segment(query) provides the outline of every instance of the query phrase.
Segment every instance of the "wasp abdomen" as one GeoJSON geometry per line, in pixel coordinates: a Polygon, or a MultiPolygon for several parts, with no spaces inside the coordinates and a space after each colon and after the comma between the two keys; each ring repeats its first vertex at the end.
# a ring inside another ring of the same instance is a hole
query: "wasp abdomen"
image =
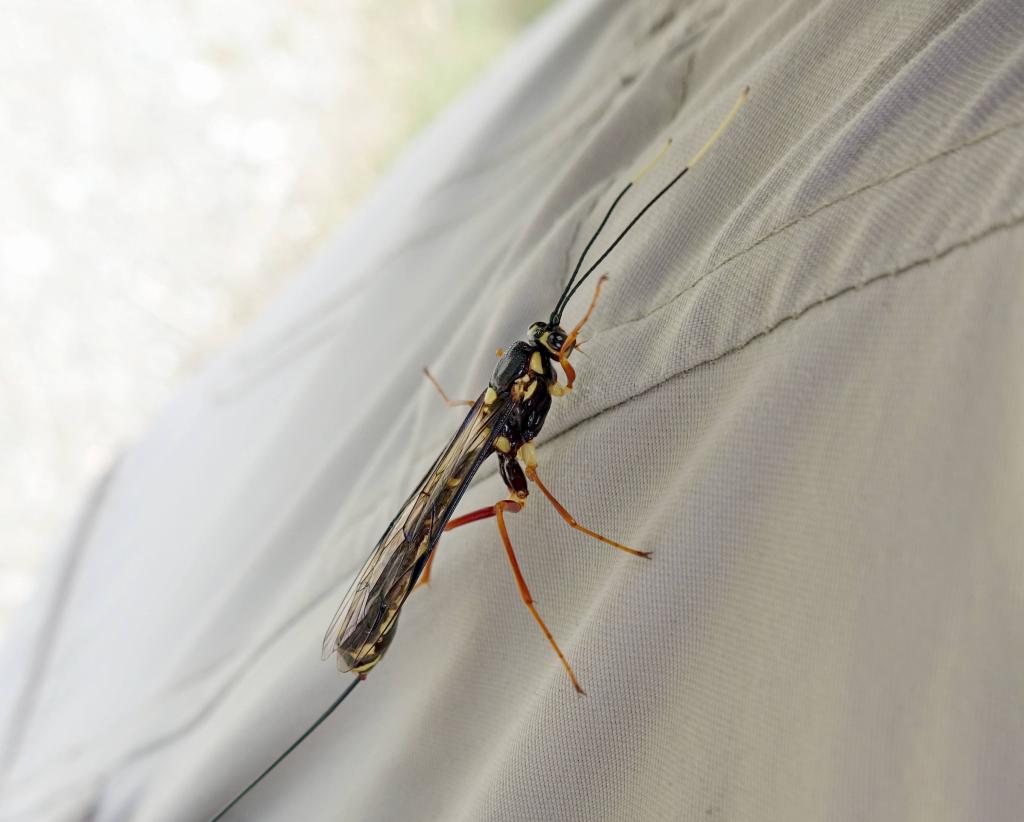
{"type": "Polygon", "coordinates": [[[499,468],[500,474],[507,487],[512,490],[515,495],[521,498],[525,498],[528,494],[527,481],[524,473],[520,465],[513,455],[499,454],[499,468]]]}

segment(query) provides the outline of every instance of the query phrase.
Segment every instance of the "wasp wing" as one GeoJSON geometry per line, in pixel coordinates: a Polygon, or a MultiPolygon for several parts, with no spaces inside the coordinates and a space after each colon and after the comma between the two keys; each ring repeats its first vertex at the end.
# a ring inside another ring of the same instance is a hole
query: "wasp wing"
{"type": "Polygon", "coordinates": [[[357,576],[337,611],[324,638],[322,650],[324,660],[337,651],[339,670],[366,671],[380,659],[391,639],[399,611],[474,474],[493,449],[493,443],[512,405],[508,399],[499,399],[487,406],[480,395],[460,427],[393,520],[357,576]]]}

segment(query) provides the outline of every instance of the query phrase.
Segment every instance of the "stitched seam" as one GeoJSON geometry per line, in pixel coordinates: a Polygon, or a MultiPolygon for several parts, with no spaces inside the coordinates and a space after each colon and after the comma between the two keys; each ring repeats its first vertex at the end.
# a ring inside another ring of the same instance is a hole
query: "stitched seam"
{"type": "MultiPolygon", "coordinates": [[[[993,224],[975,234],[955,242],[927,256],[921,257],[896,268],[871,275],[825,296],[778,320],[766,329],[754,334],[735,346],[665,377],[657,382],[619,402],[586,416],[557,433],[538,441],[538,447],[543,447],[558,440],[578,427],[592,420],[642,397],[673,379],[681,378],[700,368],[714,363],[742,350],[785,325],[798,319],[813,309],[873,284],[902,275],[928,263],[937,261],[956,251],[971,245],[1001,231],[1013,228],[1024,222],[1024,216],[1016,216],[1006,221],[993,224]]],[[[498,474],[496,466],[489,465],[480,469],[474,481],[474,485],[485,481],[498,474]]],[[[337,587],[336,583],[310,600],[309,607],[337,587]]],[[[340,579],[348,578],[350,572],[346,572],[340,579]]]]}
{"type": "MultiPolygon", "coordinates": [[[[565,250],[565,258],[564,275],[567,280],[571,267],[572,253],[585,223],[591,219],[599,203],[616,178],[616,175],[605,178],[599,186],[600,192],[593,198],[587,211],[576,224],[565,250]]],[[[344,304],[351,295],[365,287],[364,279],[359,278],[332,301],[327,312],[321,307],[310,313],[317,315],[315,322],[323,319],[326,323],[339,307],[344,304]]],[[[692,53],[687,61],[682,80],[682,90],[674,111],[667,122],[672,123],[677,120],[688,95],[689,82],[696,56],[692,53]]],[[[410,243],[394,252],[387,258],[384,265],[408,252],[410,248],[423,240],[422,231],[410,243]]],[[[635,77],[621,78],[622,82],[612,91],[610,99],[614,100],[635,81],[635,77]]],[[[303,613],[315,603],[322,600],[334,590],[334,585],[320,595],[313,597],[296,615],[303,613]]],[[[432,191],[427,192],[425,199],[429,199],[437,190],[441,190],[453,183],[461,180],[463,174],[444,181],[432,191]]],[[[273,639],[278,638],[283,630],[295,620],[293,615],[269,635],[273,639]]],[[[583,116],[584,123],[590,117],[602,115],[603,111],[599,105],[592,113],[583,116]]],[[[641,68],[641,72],[650,69],[655,60],[652,56],[641,68]]],[[[285,350],[284,357],[286,361],[291,359],[297,352],[285,350]]],[[[275,350],[271,356],[272,360],[280,359],[282,354],[281,350],[275,350]]],[[[297,340],[299,350],[306,348],[308,340],[297,340]]],[[[487,166],[472,170],[473,174],[483,171],[488,171],[493,169],[487,166]]],[[[696,33],[696,40],[702,39],[707,33],[707,29],[696,33]]],[[[212,675],[222,667],[218,664],[208,672],[212,675]]],[[[291,342],[296,342],[291,336],[285,340],[286,347],[291,342]]],[[[448,228],[453,222],[449,220],[441,225],[448,228]]],[[[258,383],[264,375],[257,374],[255,378],[258,383]]],[[[436,233],[436,226],[431,231],[436,233]]]]}
{"type": "MultiPolygon", "coordinates": [[[[995,234],[1013,229],[1024,223],[1024,215],[991,226],[928,256],[919,258],[903,266],[879,273],[843,288],[807,305],[733,347],[668,376],[626,399],[583,418],[539,444],[544,445],[554,442],[582,425],[645,396],[672,380],[685,377],[694,371],[737,353],[773,333],[781,327],[800,318],[814,309],[875,283],[895,278],[982,241],[995,234]]],[[[833,206],[897,179],[933,162],[979,144],[1024,124],[1024,120],[1009,123],[936,153],[869,183],[841,195],[777,226],[743,249],[732,254],[710,268],[677,294],[644,314],[603,329],[597,334],[602,334],[646,319],[680,298],[709,276],[773,238],[833,206]]],[[[594,199],[586,214],[578,223],[566,251],[567,275],[571,264],[571,253],[584,223],[593,215],[603,193],[594,199]]],[[[222,700],[216,696],[190,721],[186,721],[180,729],[168,733],[163,739],[173,738],[190,727],[222,700]]],[[[676,117],[685,101],[686,87],[694,60],[691,56],[684,79],[684,91],[676,117]]],[[[313,598],[296,613],[301,615],[333,589],[313,598]]],[[[490,478],[497,473],[496,469],[480,473],[477,482],[490,478]]],[[[124,761],[138,752],[132,751],[119,761],[124,761]]],[[[288,618],[282,626],[292,625],[293,618],[288,618]]],[[[271,635],[275,640],[280,634],[275,630],[271,635]]],[[[142,747],[146,750],[152,745],[151,741],[142,747]]],[[[605,191],[611,182],[611,177],[605,186],[605,191]]],[[[231,690],[229,682],[224,692],[231,690]]]]}
{"type": "MultiPolygon", "coordinates": [[[[868,286],[898,277],[977,243],[997,233],[1013,229],[1024,223],[1024,216],[1018,216],[1005,221],[993,224],[979,232],[954,243],[928,256],[919,258],[897,268],[881,272],[844,287],[780,319],[769,327],[747,338],[744,342],[668,376],[626,399],[583,418],[538,444],[545,446],[556,441],[586,423],[641,398],[672,380],[682,378],[697,370],[737,353],[817,308],[868,286]]],[[[721,268],[752,251],[765,242],[841,202],[884,185],[932,162],[987,141],[1006,131],[1024,126],[1024,119],[1001,126],[936,153],[869,183],[851,190],[776,227],[756,240],[750,245],[719,262],[676,295],[645,314],[601,330],[602,334],[643,320],[675,301],[721,268]]],[[[279,638],[283,630],[337,587],[333,585],[297,609],[296,615],[285,620],[277,630],[269,632],[268,643],[279,638]]],[[[583,224],[593,213],[601,196],[593,201],[586,216],[580,220],[566,251],[566,259],[571,261],[571,253],[583,224]]],[[[486,472],[480,470],[475,485],[492,477],[498,472],[495,468],[486,472]]],[[[215,697],[203,712],[219,702],[215,697]]]]}
{"type": "MultiPolygon", "coordinates": [[[[741,351],[772,334],[782,327],[794,322],[817,308],[872,285],[898,277],[944,258],[955,252],[969,247],[1003,231],[1007,231],[1024,224],[1024,214],[989,226],[975,234],[953,243],[940,250],[899,267],[881,272],[844,287],[780,319],[769,327],[753,335],[743,342],[735,346],[666,377],[638,393],[582,419],[543,442],[545,446],[563,437],[580,426],[637,400],[673,380],[683,378],[700,368],[713,364],[741,351]]],[[[157,742],[174,738],[204,717],[231,691],[237,680],[229,680],[222,692],[199,710],[198,715],[180,729],[170,732],[157,742]]],[[[313,598],[297,610],[296,614],[303,614],[332,591],[333,587],[313,598]]],[[[294,623],[294,616],[282,622],[282,628],[271,633],[263,649],[279,637],[282,629],[294,623]]],[[[492,470],[486,475],[480,474],[477,481],[488,478],[497,472],[492,470]]],[[[137,754],[137,750],[124,755],[119,761],[124,761],[137,754]]],[[[148,743],[141,748],[147,749],[148,743]]]]}
{"type": "MultiPolygon", "coordinates": [[[[365,278],[361,278],[328,299],[326,305],[313,310],[300,323],[288,327],[279,349],[267,352],[262,344],[251,354],[254,365],[243,365],[243,374],[228,378],[228,385],[218,396],[223,401],[260,384],[273,372],[321,341],[318,334],[311,340],[301,326],[314,322],[316,327],[329,326],[351,295],[366,287],[365,278]]],[[[778,235],[834,205],[888,183],[932,162],[981,143],[1004,132],[1024,125],[1024,120],[1018,120],[1004,125],[917,161],[869,183],[851,190],[780,225],[760,237],[747,247],[729,256],[706,271],[675,295],[643,314],[593,332],[593,338],[610,331],[642,321],[679,299],[720,269],[778,235]]],[[[566,252],[566,281],[571,268],[572,252],[584,223],[590,220],[604,192],[601,192],[576,226],[566,252]]],[[[386,268],[425,239],[421,233],[404,246],[388,255],[380,266],[386,268]]],[[[688,85],[695,55],[689,61],[683,78],[684,86],[688,85]]],[[[672,118],[676,120],[685,101],[685,95],[672,118]]],[[[615,181],[613,176],[606,181],[605,190],[615,181]]]]}
{"type": "Polygon", "coordinates": [[[1024,120],[1017,120],[983,133],[932,155],[928,156],[878,179],[840,195],[834,199],[818,206],[779,225],[756,240],[751,245],[730,255],[703,273],[674,296],[641,315],[604,328],[594,334],[595,336],[642,321],[655,314],[692,290],[703,281],[725,266],[752,251],[767,241],[811,218],[823,211],[847,200],[893,181],[933,162],[974,146],[993,138],[1006,131],[1024,126],[1024,120]]]}
{"type": "MultiPolygon", "coordinates": [[[[733,347],[672,374],[622,401],[594,413],[574,423],[540,444],[544,446],[561,438],[581,425],[634,401],[657,389],[669,381],[687,376],[698,369],[715,363],[740,351],[770,335],[781,327],[793,322],[816,308],[877,283],[893,279],[930,263],[938,261],[955,252],[971,246],[997,233],[1015,228],[1024,223],[1024,215],[1017,215],[1008,220],[993,224],[981,231],[954,243],[928,256],[919,258],[902,266],[873,275],[849,285],[806,305],[793,313],[783,317],[767,328],[755,334],[733,347]]],[[[491,471],[486,477],[492,476],[497,471],[491,471]]]]}
{"type": "MultiPolygon", "coordinates": [[[[755,334],[736,346],[675,373],[620,402],[587,416],[539,444],[546,445],[561,438],[581,425],[630,403],[674,379],[684,377],[697,369],[716,362],[741,350],[774,332],[780,327],[801,317],[813,309],[874,283],[894,278],[982,240],[998,232],[1011,229],[1024,222],[1024,217],[1018,217],[993,225],[974,235],[952,244],[928,257],[919,258],[901,267],[880,273],[843,288],[784,317],[768,328],[755,334]]],[[[1001,126],[922,159],[879,179],[850,191],[776,227],[745,248],[722,260],[675,296],[643,315],[603,329],[600,334],[641,321],[673,302],[720,269],[769,240],[839,203],[897,179],[934,161],[980,144],[1001,134],[1024,125],[1024,120],[1019,120],[1001,126]]],[[[600,198],[596,197],[586,216],[580,220],[566,251],[568,260],[584,222],[590,218],[600,198]]],[[[333,590],[333,586],[322,594],[314,598],[297,612],[302,613],[333,590]]],[[[496,469],[478,474],[478,483],[495,475],[496,469]]],[[[279,632],[273,631],[271,637],[276,638],[279,632]]],[[[292,619],[287,619],[284,624],[291,624],[292,619]]]]}
{"type": "MultiPolygon", "coordinates": [[[[684,377],[697,369],[714,363],[741,350],[774,332],[781,326],[798,319],[813,309],[860,289],[881,281],[894,278],[930,262],[940,260],[952,252],[969,246],[997,232],[1015,227],[1024,221],[1024,216],[1016,216],[1007,221],[993,224],[977,233],[955,242],[927,256],[918,258],[902,266],[869,276],[823,297],[780,319],[767,328],[747,338],[744,342],[672,374],[619,402],[586,416],[557,433],[538,441],[538,447],[543,447],[558,440],[578,427],[641,397],[673,379],[684,377]]],[[[497,466],[482,466],[474,481],[474,485],[488,480],[497,474],[497,466]]],[[[338,587],[336,583],[322,593],[314,596],[302,610],[308,608],[338,587]]],[[[347,579],[351,572],[347,572],[338,579],[347,579]]]]}
{"type": "MultiPolygon", "coordinates": [[[[968,246],[998,231],[1013,227],[1024,221],[1024,217],[1015,217],[1009,221],[992,225],[977,234],[956,242],[926,257],[919,258],[903,266],[870,276],[824,297],[781,319],[768,328],[755,334],[742,343],[668,376],[654,384],[620,402],[582,418],[565,429],[539,442],[540,447],[556,441],[584,423],[611,411],[648,393],[668,381],[688,374],[697,369],[715,362],[741,350],[747,346],[771,333],[781,326],[797,319],[814,308],[876,282],[898,276],[924,264],[941,259],[954,251],[968,246]]],[[[338,587],[336,582],[309,600],[297,613],[303,613],[338,587]]],[[[489,479],[497,474],[497,468],[490,466],[480,468],[473,485],[489,479]]],[[[352,571],[348,571],[337,578],[346,580],[352,571]]],[[[352,528],[364,520],[360,519],[352,523],[352,528]]],[[[269,635],[275,639],[279,633],[275,631],[269,635]]],[[[289,618],[283,625],[290,624],[293,619],[289,618]]]]}

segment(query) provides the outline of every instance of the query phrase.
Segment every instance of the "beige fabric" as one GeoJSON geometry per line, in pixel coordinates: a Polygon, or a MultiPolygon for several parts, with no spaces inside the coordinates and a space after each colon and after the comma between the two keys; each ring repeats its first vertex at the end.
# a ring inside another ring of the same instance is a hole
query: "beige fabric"
{"type": "MultiPolygon", "coordinates": [[[[611,278],[578,361],[578,391],[556,403],[538,446],[542,476],[583,523],[656,555],[651,563],[621,555],[565,527],[538,494],[509,524],[525,575],[589,695],[578,698],[519,599],[492,523],[469,526],[444,538],[431,587],[409,600],[392,650],[366,683],[241,806],[235,819],[596,820],[1017,819],[1024,804],[1024,228],[1024,12],[1017,0],[876,3],[636,2],[581,0],[560,7],[419,143],[326,254],[232,351],[187,389],[110,475],[7,652],[0,713],[7,760],[0,819],[207,819],[314,719],[349,680],[318,659],[321,636],[346,586],[415,480],[458,423],[418,374],[428,362],[452,394],[473,395],[485,384],[494,354],[549,310],[575,258],[619,188],[672,136],[674,147],[623,202],[614,229],[681,168],[748,83],[751,100],[712,153],[665,198],[606,262],[611,278]]],[[[494,464],[485,467],[460,510],[487,504],[504,495],[494,464]]],[[[574,322],[587,302],[577,298],[565,318],[574,322]]]]}

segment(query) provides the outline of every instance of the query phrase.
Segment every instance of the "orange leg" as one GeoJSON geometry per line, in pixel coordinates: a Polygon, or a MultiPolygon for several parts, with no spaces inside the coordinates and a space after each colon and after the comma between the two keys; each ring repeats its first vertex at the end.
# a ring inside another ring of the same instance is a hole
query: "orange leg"
{"type": "MultiPolygon", "coordinates": [[[[511,514],[522,510],[523,502],[505,499],[490,507],[480,509],[451,520],[446,527],[445,532],[473,522],[496,516],[499,530],[522,600],[538,624],[563,665],[575,690],[581,694],[585,694],[568,662],[551,633],[534,606],[533,600],[514,553],[504,521],[504,513],[507,509],[511,514]]],[[[417,586],[427,584],[431,567],[437,547],[429,558],[417,586]]]]}
{"type": "Polygon", "coordinates": [[[437,390],[448,407],[456,407],[465,405],[471,407],[475,404],[475,400],[450,400],[439,383],[429,371],[426,367],[423,367],[423,373],[437,390]]]}
{"type": "Polygon", "coordinates": [[[559,362],[566,375],[567,382],[565,387],[567,391],[572,388],[576,376],[575,371],[569,362],[568,357],[573,348],[577,336],[590,317],[596,306],[603,283],[608,279],[607,275],[602,275],[598,280],[592,300],[584,316],[567,337],[559,352],[559,362]]]}
{"type": "MultiPolygon", "coordinates": [[[[492,517],[496,515],[495,509],[492,505],[469,513],[451,520],[445,527],[446,532],[467,524],[483,519],[492,517]]],[[[433,563],[440,545],[440,540],[435,546],[429,557],[419,580],[415,586],[414,590],[422,586],[428,585],[433,563]]]]}
{"type": "Polygon", "coordinates": [[[610,546],[638,557],[650,559],[652,552],[640,551],[623,545],[609,539],[579,524],[546,487],[538,476],[535,465],[527,465],[525,472],[528,478],[537,485],[559,514],[569,526],[610,546]]]}
{"type": "Polygon", "coordinates": [[[438,542],[429,556],[419,579],[413,589],[415,591],[421,587],[429,585],[430,577],[433,563],[435,559],[440,543],[438,542]]]}
{"type": "Polygon", "coordinates": [[[506,552],[514,574],[521,598],[553,648],[566,671],[575,690],[581,695],[585,694],[568,662],[551,633],[534,606],[532,597],[523,577],[512,547],[504,521],[504,511],[507,507],[513,514],[523,508],[523,504],[512,500],[503,500],[494,506],[498,526],[506,552]]]}

